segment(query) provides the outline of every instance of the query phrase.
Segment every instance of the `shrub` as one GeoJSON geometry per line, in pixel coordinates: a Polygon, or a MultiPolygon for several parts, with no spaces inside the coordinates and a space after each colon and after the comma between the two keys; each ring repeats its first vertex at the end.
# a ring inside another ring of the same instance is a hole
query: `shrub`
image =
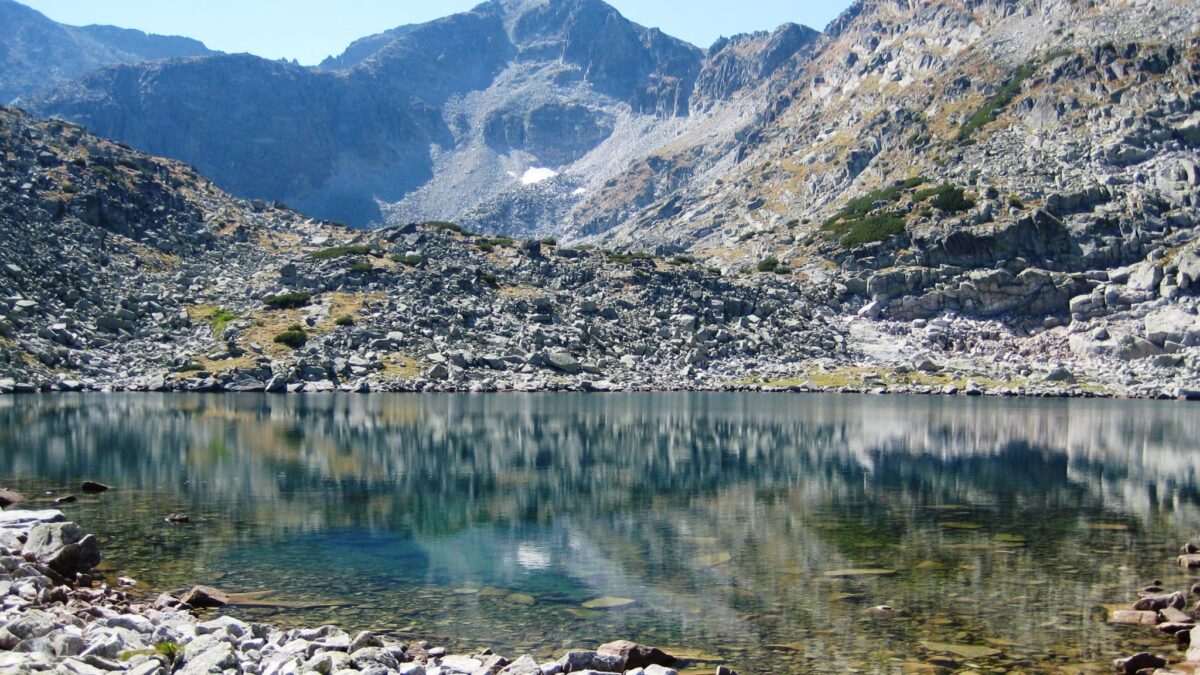
{"type": "Polygon", "coordinates": [[[1009,206],[1018,209],[1024,209],[1025,207],[1022,201],[1018,197],[1014,196],[1010,196],[1008,199],[1009,206]]]}
{"type": "Polygon", "coordinates": [[[303,346],[308,341],[308,334],[300,324],[294,324],[285,331],[275,336],[274,341],[276,343],[285,345],[293,349],[297,349],[303,346]]]}
{"type": "Polygon", "coordinates": [[[884,241],[894,236],[903,234],[905,230],[905,221],[902,215],[894,212],[877,213],[849,223],[845,233],[842,238],[843,244],[850,249],[867,244],[884,241]]]}
{"type": "Polygon", "coordinates": [[[624,264],[628,264],[638,261],[654,260],[654,256],[647,253],[633,252],[629,253],[625,252],[605,251],[606,260],[610,263],[624,264]]]}
{"type": "Polygon", "coordinates": [[[311,294],[303,292],[292,292],[268,297],[263,302],[268,306],[275,309],[292,309],[307,306],[310,302],[312,298],[311,294]]]}
{"type": "Polygon", "coordinates": [[[774,273],[778,275],[787,275],[791,273],[790,269],[787,265],[780,264],[775,268],[774,273]]]}
{"type": "Polygon", "coordinates": [[[947,183],[935,188],[919,191],[914,196],[915,201],[929,201],[932,206],[948,213],[957,213],[975,207],[975,201],[966,195],[964,190],[951,184],[947,183]]]}
{"type": "Polygon", "coordinates": [[[756,268],[758,272],[769,273],[773,273],[779,268],[780,264],[779,260],[773,256],[770,256],[758,262],[756,268]]]}
{"type": "Polygon", "coordinates": [[[428,221],[424,224],[435,229],[450,231],[460,234],[467,234],[466,230],[459,225],[455,223],[443,221],[428,221]]]}
{"type": "Polygon", "coordinates": [[[479,249],[485,252],[489,252],[498,247],[512,247],[515,243],[513,239],[508,237],[495,237],[493,238],[481,238],[476,243],[479,249]]]}
{"type": "Polygon", "coordinates": [[[557,246],[558,242],[557,242],[556,238],[550,237],[541,239],[541,244],[545,246],[557,246]]]}
{"type": "Polygon", "coordinates": [[[369,262],[365,261],[357,261],[348,266],[348,271],[355,273],[368,273],[373,271],[374,269],[373,265],[369,262]]]}
{"type": "Polygon", "coordinates": [[[489,271],[488,272],[484,272],[480,275],[480,279],[486,284],[493,287],[497,287],[499,284],[498,276],[494,273],[489,271]]]}
{"type": "Polygon", "coordinates": [[[824,224],[827,230],[839,220],[856,220],[864,217],[876,208],[878,202],[894,203],[898,202],[904,193],[928,182],[924,177],[913,177],[897,183],[889,187],[879,189],[857,198],[850,200],[842,210],[824,224]]]}
{"type": "Polygon", "coordinates": [[[355,320],[352,316],[348,315],[344,315],[336,318],[335,325],[342,327],[347,327],[355,325],[355,320]]]}
{"type": "Polygon", "coordinates": [[[371,250],[369,246],[365,245],[354,245],[352,246],[337,246],[310,253],[310,257],[320,260],[327,260],[356,255],[367,255],[371,250]]]}
{"type": "Polygon", "coordinates": [[[79,188],[75,184],[67,182],[62,187],[62,192],[66,194],[76,194],[79,192],[79,188]]]}
{"type": "Polygon", "coordinates": [[[686,255],[675,255],[670,261],[671,264],[678,265],[685,265],[692,264],[696,262],[696,258],[686,255]]]}
{"type": "Polygon", "coordinates": [[[972,135],[995,120],[996,116],[1013,101],[1020,92],[1024,83],[1036,70],[1038,64],[1032,62],[1021,66],[1005,84],[991,97],[963,124],[958,133],[957,140],[961,143],[965,143],[971,140],[972,135]]]}
{"type": "Polygon", "coordinates": [[[398,263],[410,267],[416,267],[425,263],[426,260],[423,256],[415,254],[409,255],[396,255],[391,259],[398,263]]]}
{"type": "Polygon", "coordinates": [[[189,362],[182,365],[178,368],[178,372],[183,373],[204,371],[204,366],[198,363],[194,362],[189,362]]]}

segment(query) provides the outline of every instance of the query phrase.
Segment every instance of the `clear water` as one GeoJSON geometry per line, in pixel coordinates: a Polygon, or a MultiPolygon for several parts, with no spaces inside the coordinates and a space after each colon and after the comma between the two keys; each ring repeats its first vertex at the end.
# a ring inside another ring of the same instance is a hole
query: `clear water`
{"type": "Polygon", "coordinates": [[[1180,403],[728,394],[618,395],[171,396],[147,395],[0,397],[0,484],[49,500],[92,478],[116,489],[62,508],[104,540],[106,574],[134,576],[148,592],[205,583],[255,596],[229,612],[252,619],[373,629],[459,648],[547,656],[621,637],[652,643],[689,656],[688,667],[710,674],[717,659],[748,673],[861,672],[1109,672],[1111,659],[1135,649],[1170,650],[1168,640],[1151,630],[1107,625],[1104,605],[1128,602],[1138,588],[1157,578],[1185,589],[1197,575],[1172,566],[1177,545],[1200,534],[1200,407],[1180,403]],[[584,604],[606,596],[634,601],[619,608],[589,608],[584,604]],[[871,618],[863,610],[884,603],[900,610],[895,618],[871,618]],[[980,646],[999,652],[962,654],[930,642],[980,646]],[[174,527],[161,521],[170,512],[188,512],[194,524],[174,527]],[[894,574],[831,576],[828,571],[886,569],[894,574]]]}

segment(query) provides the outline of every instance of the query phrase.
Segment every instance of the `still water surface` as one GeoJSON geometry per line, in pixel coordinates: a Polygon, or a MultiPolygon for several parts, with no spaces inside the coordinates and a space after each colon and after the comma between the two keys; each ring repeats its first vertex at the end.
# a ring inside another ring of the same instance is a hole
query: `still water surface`
{"type": "Polygon", "coordinates": [[[72,395],[0,398],[0,485],[51,498],[69,492],[85,477],[114,485],[114,491],[65,507],[68,515],[103,538],[107,573],[131,575],[156,591],[205,582],[236,592],[261,592],[231,614],[284,623],[339,623],[469,649],[489,646],[510,656],[530,652],[542,658],[616,638],[636,639],[687,654],[698,673],[719,658],[746,673],[932,672],[930,664],[992,672],[1109,672],[1111,659],[1133,649],[1166,650],[1168,641],[1152,631],[1108,626],[1104,609],[1155,578],[1182,586],[1194,576],[1171,566],[1178,543],[1200,535],[1200,407],[1178,403],[729,394],[639,394],[631,395],[503,395],[261,396],[72,395]],[[894,618],[871,618],[863,610],[885,603],[900,610],[894,618]],[[194,524],[170,527],[161,520],[169,512],[188,512],[194,524]],[[608,598],[625,604],[599,609],[594,601],[608,598]]]}

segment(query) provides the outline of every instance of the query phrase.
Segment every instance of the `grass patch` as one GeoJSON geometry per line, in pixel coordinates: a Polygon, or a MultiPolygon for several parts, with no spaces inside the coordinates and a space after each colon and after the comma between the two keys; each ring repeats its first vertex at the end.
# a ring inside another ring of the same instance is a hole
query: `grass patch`
{"type": "Polygon", "coordinates": [[[1013,75],[994,95],[987,99],[979,109],[969,117],[959,130],[957,137],[958,142],[963,143],[970,140],[974,134],[994,121],[1000,112],[1008,106],[1020,92],[1024,82],[1030,78],[1039,66],[1041,62],[1031,62],[1021,66],[1013,75]]]}
{"type": "Polygon", "coordinates": [[[497,275],[493,272],[487,271],[480,274],[480,279],[486,284],[494,288],[499,287],[499,280],[497,275]]]}
{"type": "Polygon", "coordinates": [[[696,257],[685,255],[676,255],[667,262],[672,265],[688,265],[696,263],[696,257]]]}
{"type": "Polygon", "coordinates": [[[348,315],[344,315],[339,317],[335,321],[335,325],[339,327],[347,327],[354,326],[356,322],[352,316],[348,315]]]}
{"type": "Polygon", "coordinates": [[[392,258],[394,262],[410,267],[417,267],[424,264],[426,261],[425,257],[417,254],[412,254],[408,255],[396,255],[392,258]]]}
{"type": "Polygon", "coordinates": [[[308,334],[300,324],[292,324],[287,330],[277,335],[273,340],[275,343],[284,345],[293,349],[298,349],[304,345],[308,339],[308,334]]]}
{"type": "Polygon", "coordinates": [[[310,253],[310,257],[320,260],[329,260],[343,257],[361,255],[366,255],[370,253],[371,248],[366,245],[355,245],[351,246],[337,246],[310,253]]]}
{"type": "Polygon", "coordinates": [[[303,292],[292,292],[268,297],[263,302],[269,307],[277,309],[293,309],[306,306],[309,304],[312,298],[311,294],[303,292]]]}
{"type": "Polygon", "coordinates": [[[374,269],[373,265],[369,262],[365,261],[357,261],[348,266],[348,271],[352,273],[368,273],[373,271],[374,269]]]}
{"type": "Polygon", "coordinates": [[[551,237],[547,237],[542,239],[540,243],[545,246],[557,246],[558,243],[556,238],[551,237]]]}

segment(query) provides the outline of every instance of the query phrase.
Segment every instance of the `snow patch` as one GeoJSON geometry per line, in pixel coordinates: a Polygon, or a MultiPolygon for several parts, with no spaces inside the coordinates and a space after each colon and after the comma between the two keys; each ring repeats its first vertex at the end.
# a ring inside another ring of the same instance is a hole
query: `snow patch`
{"type": "Polygon", "coordinates": [[[581,187],[574,190],[571,194],[574,196],[581,196],[587,194],[587,189],[582,187],[581,187]]]}
{"type": "Polygon", "coordinates": [[[533,185],[555,177],[559,174],[552,169],[541,167],[534,167],[529,169],[521,176],[520,180],[523,185],[533,185]]]}

